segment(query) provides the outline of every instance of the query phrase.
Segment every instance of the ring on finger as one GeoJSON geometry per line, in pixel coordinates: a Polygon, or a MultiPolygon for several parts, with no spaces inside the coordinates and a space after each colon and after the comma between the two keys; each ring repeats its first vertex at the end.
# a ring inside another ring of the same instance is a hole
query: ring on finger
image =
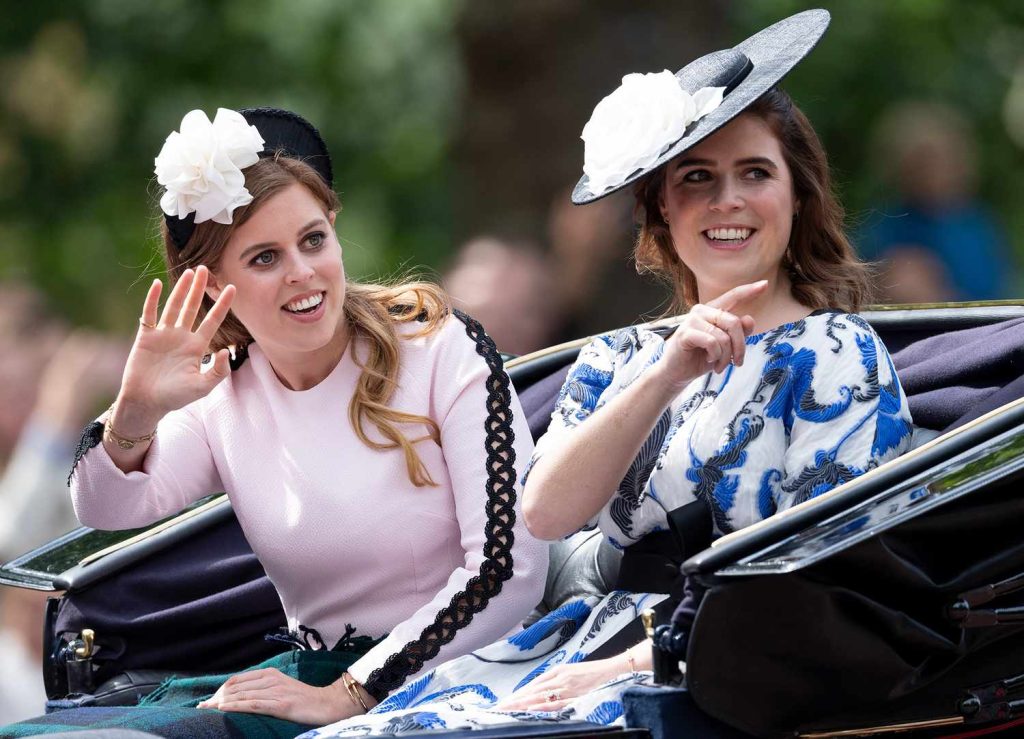
{"type": "Polygon", "coordinates": [[[560,700],[561,696],[560,691],[556,690],[553,690],[548,693],[547,697],[547,701],[552,702],[560,700]]]}
{"type": "Polygon", "coordinates": [[[139,324],[146,328],[153,329],[157,328],[155,323],[147,323],[143,317],[139,317],[139,324]]]}

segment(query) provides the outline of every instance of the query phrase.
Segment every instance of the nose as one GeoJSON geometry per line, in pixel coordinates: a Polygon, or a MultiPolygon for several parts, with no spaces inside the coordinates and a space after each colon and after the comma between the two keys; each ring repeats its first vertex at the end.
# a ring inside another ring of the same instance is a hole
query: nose
{"type": "Polygon", "coordinates": [[[744,202],[739,186],[731,177],[726,177],[719,180],[718,186],[715,190],[710,205],[711,210],[718,212],[733,212],[742,209],[744,202]]]}
{"type": "Polygon", "coordinates": [[[312,278],[315,274],[315,270],[311,262],[302,253],[288,258],[285,274],[285,278],[288,284],[300,284],[312,278]]]}

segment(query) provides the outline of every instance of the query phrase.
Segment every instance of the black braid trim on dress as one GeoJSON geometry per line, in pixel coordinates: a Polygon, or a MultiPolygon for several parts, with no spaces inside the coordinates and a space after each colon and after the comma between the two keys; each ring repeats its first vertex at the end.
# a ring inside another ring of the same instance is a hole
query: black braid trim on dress
{"type": "Polygon", "coordinates": [[[102,441],[104,426],[101,422],[96,421],[89,424],[85,429],[76,448],[71,469],[66,483],[70,486],[71,479],[79,462],[86,453],[93,448],[99,445],[102,441]]]}
{"type": "Polygon", "coordinates": [[[439,611],[432,624],[423,629],[419,637],[388,658],[383,665],[370,674],[363,688],[379,702],[438,654],[442,646],[452,641],[458,630],[468,625],[475,614],[485,609],[490,599],[499,594],[503,584],[513,576],[513,559],[512,555],[516,476],[510,383],[496,346],[478,322],[460,311],[454,309],[453,314],[465,324],[467,334],[476,344],[476,350],[484,359],[491,371],[486,381],[488,414],[485,423],[486,468],[488,472],[486,537],[483,549],[485,560],[481,563],[478,574],[470,578],[465,589],[454,595],[449,605],[439,611]]]}

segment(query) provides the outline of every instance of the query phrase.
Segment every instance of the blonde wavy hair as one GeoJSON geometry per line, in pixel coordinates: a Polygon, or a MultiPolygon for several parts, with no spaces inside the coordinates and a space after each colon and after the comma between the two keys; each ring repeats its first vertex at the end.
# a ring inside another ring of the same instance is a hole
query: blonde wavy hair
{"type": "MultiPolygon", "coordinates": [[[[773,88],[751,105],[743,115],[756,115],[766,123],[778,140],[792,177],[799,215],[795,218],[783,264],[791,283],[792,295],[803,305],[811,309],[836,308],[854,314],[870,299],[870,266],[858,259],[845,231],[843,209],[834,192],[825,151],[810,122],[785,91],[773,88]]],[[[663,166],[637,182],[634,191],[636,205],[635,214],[639,229],[634,255],[638,271],[652,273],[665,279],[675,290],[670,312],[682,313],[699,301],[695,275],[677,255],[668,226],[661,215],[660,203],[667,169],[663,166]]]]}
{"type": "MultiPolygon", "coordinates": [[[[430,283],[413,281],[393,284],[366,284],[347,281],[344,314],[353,332],[365,340],[367,355],[365,361],[358,360],[361,371],[349,409],[349,419],[360,441],[376,450],[402,449],[410,481],[417,487],[437,486],[415,449],[415,444],[429,439],[440,446],[440,428],[430,417],[398,411],[388,405],[396,389],[400,358],[398,325],[417,322],[421,325],[410,337],[428,335],[438,330],[451,312],[450,300],[440,288],[430,283]],[[404,426],[422,426],[427,430],[424,435],[411,438],[400,429],[404,426]],[[372,440],[366,432],[366,423],[372,424],[386,441],[372,440]]],[[[310,165],[280,154],[265,158],[244,170],[246,187],[253,197],[251,204],[235,210],[232,224],[224,225],[209,221],[197,224],[184,248],[179,249],[174,243],[164,223],[162,227],[165,260],[171,282],[176,282],[187,268],[205,265],[215,272],[233,231],[244,223],[271,197],[293,184],[301,184],[321,203],[327,212],[338,212],[341,206],[337,195],[310,165]]],[[[253,337],[233,313],[229,313],[211,343],[211,351],[227,347],[244,348],[253,342],[253,337]]],[[[214,304],[206,295],[200,313],[200,320],[214,304]]]]}

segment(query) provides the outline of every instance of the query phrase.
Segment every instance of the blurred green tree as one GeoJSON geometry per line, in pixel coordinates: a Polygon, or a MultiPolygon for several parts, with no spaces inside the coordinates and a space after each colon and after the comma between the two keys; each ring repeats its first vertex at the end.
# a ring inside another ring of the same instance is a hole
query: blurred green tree
{"type": "Polygon", "coordinates": [[[461,73],[450,37],[459,0],[381,0],[370,3],[353,0],[162,0],[156,4],[121,0],[42,1],[7,5],[0,31],[0,269],[0,278],[27,280],[43,288],[65,314],[82,321],[115,328],[131,325],[150,275],[160,273],[157,195],[151,166],[163,140],[189,109],[202,108],[212,117],[217,107],[271,105],[297,110],[320,127],[335,160],[336,186],[346,207],[338,220],[350,272],[358,277],[395,270],[414,254],[414,263],[436,264],[449,248],[451,208],[444,165],[461,73]]]}

